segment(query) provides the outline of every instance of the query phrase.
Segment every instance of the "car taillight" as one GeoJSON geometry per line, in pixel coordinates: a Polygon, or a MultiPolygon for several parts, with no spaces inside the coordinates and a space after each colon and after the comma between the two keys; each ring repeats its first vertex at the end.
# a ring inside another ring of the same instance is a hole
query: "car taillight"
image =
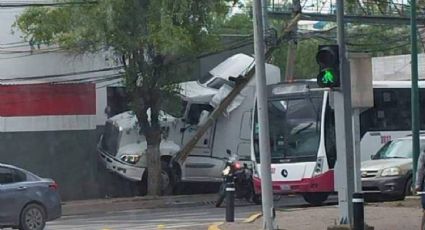
{"type": "Polygon", "coordinates": [[[49,188],[53,190],[57,190],[58,189],[58,185],[54,180],[50,185],[49,183],[49,188]]]}

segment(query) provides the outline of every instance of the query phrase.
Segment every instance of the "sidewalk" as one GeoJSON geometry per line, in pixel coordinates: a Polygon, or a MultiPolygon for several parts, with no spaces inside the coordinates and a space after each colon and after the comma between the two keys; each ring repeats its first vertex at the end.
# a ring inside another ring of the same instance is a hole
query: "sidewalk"
{"type": "Polygon", "coordinates": [[[108,212],[141,209],[163,208],[170,207],[195,206],[209,204],[214,204],[217,194],[202,194],[200,195],[189,195],[173,196],[151,197],[148,196],[140,197],[120,198],[108,199],[84,200],[64,202],[62,205],[62,216],[96,214],[108,212]]]}
{"type": "MultiPolygon", "coordinates": [[[[365,221],[368,225],[373,226],[375,230],[419,230],[422,216],[422,211],[420,207],[420,199],[412,198],[404,201],[379,203],[372,203],[365,206],[365,221]]],[[[338,222],[339,211],[337,206],[324,206],[322,207],[298,208],[281,209],[276,211],[276,221],[280,229],[291,230],[326,230],[328,226],[331,226],[338,222]]],[[[259,218],[252,223],[226,223],[218,226],[218,229],[225,230],[257,230],[262,229],[262,218],[259,218]]]]}

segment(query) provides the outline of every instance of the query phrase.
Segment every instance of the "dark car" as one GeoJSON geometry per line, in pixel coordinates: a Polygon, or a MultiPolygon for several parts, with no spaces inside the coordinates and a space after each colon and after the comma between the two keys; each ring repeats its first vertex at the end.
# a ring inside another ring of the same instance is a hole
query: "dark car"
{"type": "Polygon", "coordinates": [[[61,215],[61,201],[56,182],[50,179],[41,178],[28,171],[10,165],[0,164],[0,228],[7,227],[17,228],[25,230],[39,230],[44,229],[46,222],[52,220],[59,218],[61,215]]]}

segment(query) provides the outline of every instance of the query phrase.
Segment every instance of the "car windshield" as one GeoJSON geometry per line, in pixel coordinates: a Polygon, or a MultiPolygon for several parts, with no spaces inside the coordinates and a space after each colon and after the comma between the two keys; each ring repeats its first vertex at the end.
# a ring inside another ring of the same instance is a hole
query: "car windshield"
{"type": "MultiPolygon", "coordinates": [[[[380,159],[401,158],[412,158],[412,140],[410,139],[404,139],[402,140],[394,140],[386,143],[377,153],[373,159],[375,160],[380,159]]],[[[421,139],[420,144],[420,150],[424,152],[425,145],[425,141],[421,139]]]]}

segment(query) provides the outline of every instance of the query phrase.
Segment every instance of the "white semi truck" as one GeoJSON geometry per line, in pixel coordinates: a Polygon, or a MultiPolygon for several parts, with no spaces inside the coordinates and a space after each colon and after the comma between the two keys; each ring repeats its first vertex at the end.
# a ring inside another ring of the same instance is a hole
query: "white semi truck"
{"type": "MultiPolygon", "coordinates": [[[[192,138],[209,114],[232,89],[234,85],[234,79],[245,75],[254,65],[254,58],[244,54],[236,54],[214,68],[204,77],[199,80],[181,83],[180,97],[184,106],[183,117],[174,117],[161,110],[160,119],[162,131],[162,141],[160,145],[161,158],[163,169],[163,190],[171,186],[170,182],[176,175],[170,175],[171,171],[167,168],[172,157],[192,138]]],[[[216,119],[214,123],[197,143],[185,160],[174,167],[174,171],[180,182],[221,182],[221,172],[225,165],[225,160],[229,157],[226,151],[228,149],[237,154],[240,159],[249,161],[251,152],[251,122],[255,96],[255,81],[251,80],[227,108],[225,113],[216,119]]],[[[132,181],[145,181],[147,169],[146,148],[146,142],[143,135],[139,134],[136,116],[130,111],[115,116],[107,120],[103,134],[98,144],[98,155],[106,168],[132,181]]],[[[266,74],[267,84],[273,84],[280,81],[280,68],[266,63],[266,74]]]]}

